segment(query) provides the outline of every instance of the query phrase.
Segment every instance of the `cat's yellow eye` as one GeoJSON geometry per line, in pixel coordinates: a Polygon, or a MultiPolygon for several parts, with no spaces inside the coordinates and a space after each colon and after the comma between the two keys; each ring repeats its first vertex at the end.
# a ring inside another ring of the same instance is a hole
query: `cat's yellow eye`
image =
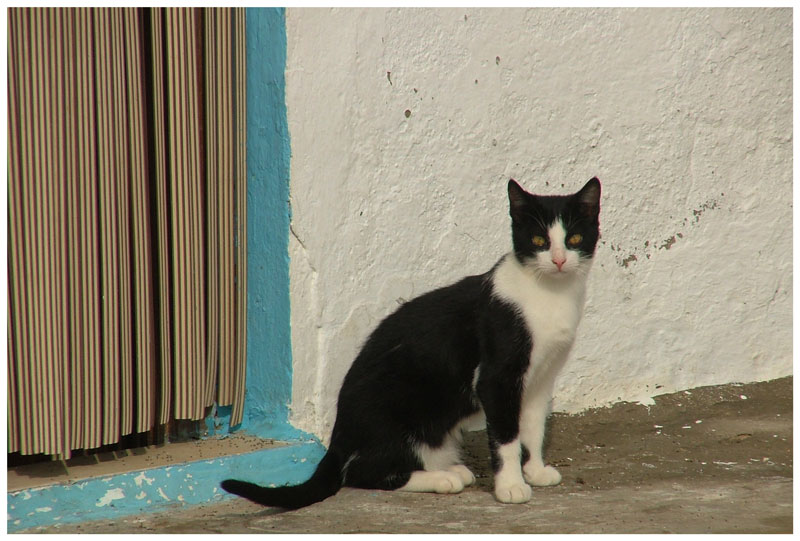
{"type": "Polygon", "coordinates": [[[546,243],[546,239],[543,237],[538,235],[533,237],[532,241],[535,246],[540,247],[544,246],[546,243]]]}
{"type": "Polygon", "coordinates": [[[579,234],[574,234],[568,238],[568,244],[574,246],[580,244],[582,240],[582,236],[579,234]]]}

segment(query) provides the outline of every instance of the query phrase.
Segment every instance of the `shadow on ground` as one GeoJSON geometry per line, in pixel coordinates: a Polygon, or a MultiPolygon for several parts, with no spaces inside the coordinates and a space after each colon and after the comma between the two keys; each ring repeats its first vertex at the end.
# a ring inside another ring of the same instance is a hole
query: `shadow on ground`
{"type": "Polygon", "coordinates": [[[503,505],[494,501],[485,432],[471,433],[465,440],[466,462],[477,476],[477,484],[454,496],[345,489],[326,501],[298,511],[278,512],[238,499],[155,514],[32,530],[39,533],[792,533],[792,377],[762,383],[707,387],[656,397],[654,406],[621,403],[575,415],[552,415],[545,459],[560,469],[564,480],[560,486],[534,489],[534,499],[523,505],[503,505]]]}

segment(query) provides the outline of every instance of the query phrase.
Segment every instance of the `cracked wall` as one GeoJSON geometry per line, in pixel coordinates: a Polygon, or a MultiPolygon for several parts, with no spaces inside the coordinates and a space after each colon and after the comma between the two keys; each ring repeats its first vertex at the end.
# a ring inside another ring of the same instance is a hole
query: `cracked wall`
{"type": "Polygon", "coordinates": [[[792,222],[792,10],[786,9],[376,9],[287,10],[287,109],[292,143],[290,268],[293,372],[292,422],[326,439],[333,425],[337,390],[361,343],[377,322],[405,300],[469,274],[484,273],[510,246],[505,184],[511,176],[533,192],[549,194],[576,190],[594,174],[603,181],[602,228],[585,314],[571,359],[557,382],[554,409],[570,412],[619,400],[645,400],[652,395],[709,384],[763,380],[791,374],[792,222]]]}

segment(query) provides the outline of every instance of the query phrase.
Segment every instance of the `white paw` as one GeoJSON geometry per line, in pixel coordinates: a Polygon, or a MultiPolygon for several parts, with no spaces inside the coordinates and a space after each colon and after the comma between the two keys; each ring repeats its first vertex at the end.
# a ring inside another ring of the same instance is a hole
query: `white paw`
{"type": "Polygon", "coordinates": [[[543,466],[533,467],[528,464],[523,469],[523,474],[526,482],[533,486],[553,486],[559,484],[561,481],[561,475],[553,466],[543,466]]]}
{"type": "Polygon", "coordinates": [[[451,471],[443,471],[439,472],[435,472],[438,474],[434,486],[434,492],[441,494],[449,494],[461,492],[464,488],[464,482],[459,474],[451,471]]]}
{"type": "Polygon", "coordinates": [[[523,503],[529,501],[532,495],[532,490],[530,486],[524,483],[513,483],[508,485],[496,485],[494,493],[497,500],[502,503],[523,503]]]}
{"type": "Polygon", "coordinates": [[[475,483],[475,476],[466,466],[459,464],[449,467],[448,471],[458,474],[462,482],[464,487],[470,486],[475,483]]]}

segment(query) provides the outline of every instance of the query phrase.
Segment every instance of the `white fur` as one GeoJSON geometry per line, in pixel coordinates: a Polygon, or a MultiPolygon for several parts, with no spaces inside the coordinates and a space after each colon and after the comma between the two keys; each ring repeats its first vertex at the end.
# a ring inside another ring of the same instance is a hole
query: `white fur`
{"type": "Polygon", "coordinates": [[[343,483],[346,481],[348,469],[352,461],[358,457],[358,453],[353,453],[351,454],[342,467],[342,475],[343,483]]]}
{"type": "Polygon", "coordinates": [[[456,473],[460,476],[465,487],[473,484],[476,480],[474,475],[465,465],[461,464],[457,464],[448,468],[448,471],[456,473]]]}
{"type": "Polygon", "coordinates": [[[497,454],[500,466],[498,471],[495,476],[495,496],[497,500],[503,503],[523,503],[530,500],[532,492],[530,486],[525,483],[522,475],[520,461],[521,455],[520,439],[518,438],[507,444],[500,445],[497,450],[497,454]]]}
{"type": "Polygon", "coordinates": [[[451,493],[460,492],[464,487],[472,485],[475,481],[475,476],[467,467],[462,464],[461,451],[461,446],[464,430],[475,430],[485,427],[485,416],[482,410],[464,419],[449,432],[440,446],[435,448],[423,443],[416,445],[414,449],[417,456],[423,465],[423,471],[414,471],[409,481],[401,490],[416,492],[426,492],[451,493]]]}
{"type": "Polygon", "coordinates": [[[455,429],[448,434],[440,447],[436,448],[431,447],[425,444],[418,444],[415,450],[418,457],[423,465],[423,469],[427,471],[447,470],[451,466],[461,463],[460,447],[461,441],[459,430],[457,435],[455,429]]]}
{"type": "Polygon", "coordinates": [[[461,475],[458,471],[425,471],[419,470],[413,472],[407,484],[398,490],[413,492],[457,493],[462,491],[465,485],[461,475]]]}
{"type": "Polygon", "coordinates": [[[495,271],[493,292],[499,298],[515,306],[524,320],[534,342],[529,370],[526,375],[526,387],[533,383],[536,387],[547,386],[548,381],[539,377],[547,375],[554,379],[572,345],[582,313],[585,298],[586,270],[579,268],[592,264],[585,260],[571,265],[570,260],[578,257],[576,253],[568,250],[567,261],[560,272],[544,274],[536,268],[541,262],[539,257],[536,264],[521,264],[514,255],[508,254],[495,271]]]}
{"type": "Polygon", "coordinates": [[[555,379],[563,365],[572,346],[583,311],[587,275],[592,260],[582,259],[577,252],[567,249],[565,242],[566,233],[562,223],[556,222],[549,228],[550,250],[538,253],[536,258],[523,264],[512,254],[507,255],[497,268],[494,277],[494,295],[515,306],[524,320],[533,340],[530,363],[524,379],[519,439],[500,447],[501,458],[519,456],[521,443],[530,451],[530,458],[523,470],[503,462],[495,480],[495,494],[499,501],[527,501],[524,492],[518,493],[517,487],[523,479],[530,485],[543,486],[558,484],[562,478],[555,469],[544,464],[541,451],[545,425],[555,379]],[[560,270],[556,261],[564,261],[560,270]]]}
{"type": "Polygon", "coordinates": [[[413,472],[407,484],[403,486],[400,490],[416,492],[456,493],[475,482],[475,477],[469,469],[462,464],[460,450],[462,434],[460,424],[448,434],[441,446],[434,448],[424,444],[418,444],[415,449],[416,453],[423,465],[424,471],[417,471],[413,472]]]}

